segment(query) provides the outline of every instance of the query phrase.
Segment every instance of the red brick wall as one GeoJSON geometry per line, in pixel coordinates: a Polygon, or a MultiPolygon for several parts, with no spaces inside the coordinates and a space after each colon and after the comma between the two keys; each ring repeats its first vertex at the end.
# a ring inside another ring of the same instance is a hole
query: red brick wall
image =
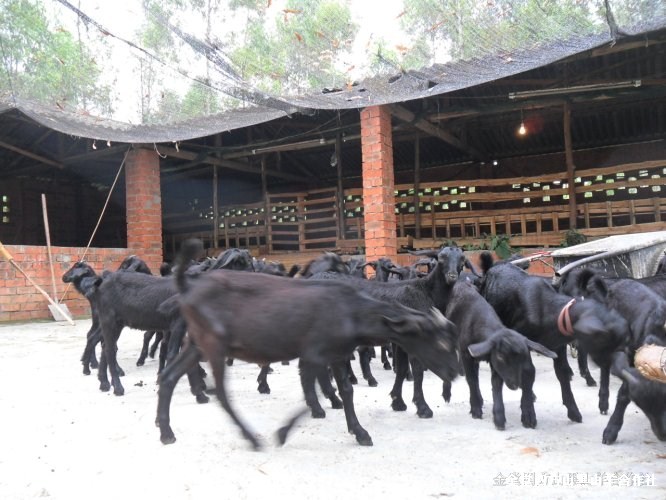
{"type": "Polygon", "coordinates": [[[366,259],[370,261],[382,257],[396,258],[397,250],[396,217],[395,215],[393,155],[391,119],[389,108],[383,106],[373,106],[362,110],[360,117],[361,129],[363,192],[366,259]]]}
{"type": "Polygon", "coordinates": [[[160,182],[159,157],[155,151],[150,149],[134,148],[128,155],[126,163],[126,192],[127,240],[128,252],[139,255],[155,273],[163,261],[162,230],[162,216],[160,182]]]}
{"type": "MultiPolygon", "coordinates": [[[[4,259],[0,259],[0,322],[45,319],[52,319],[47,299],[36,290],[20,272],[4,259]]],[[[54,265],[54,270],[58,300],[65,304],[74,317],[89,315],[90,309],[87,301],[71,285],[63,301],[61,299],[68,285],[62,282],[62,276],[83,253],[84,249],[75,247],[52,247],[51,252],[54,265]]],[[[50,295],[52,295],[52,282],[46,246],[5,245],[13,259],[30,278],[50,295]]],[[[90,248],[85,259],[99,274],[104,270],[116,270],[121,262],[128,254],[128,250],[121,248],[110,249],[90,248]]]]}

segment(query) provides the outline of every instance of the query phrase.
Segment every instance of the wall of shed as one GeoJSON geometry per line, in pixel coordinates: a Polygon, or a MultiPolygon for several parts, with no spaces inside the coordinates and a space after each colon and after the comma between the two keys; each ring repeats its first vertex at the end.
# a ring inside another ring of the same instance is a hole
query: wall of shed
{"type": "MultiPolygon", "coordinates": [[[[24,276],[8,262],[0,259],[0,322],[52,319],[46,298],[33,287],[24,276]]],[[[76,247],[52,247],[51,252],[53,261],[58,301],[65,303],[74,317],[86,316],[91,314],[88,302],[72,286],[68,287],[60,278],[81,256],[84,249],[76,247]]],[[[38,285],[52,296],[52,283],[47,250],[45,246],[13,245],[5,245],[15,262],[38,285]]],[[[100,275],[103,270],[116,270],[121,262],[127,255],[127,248],[90,248],[85,259],[100,275]]]]}

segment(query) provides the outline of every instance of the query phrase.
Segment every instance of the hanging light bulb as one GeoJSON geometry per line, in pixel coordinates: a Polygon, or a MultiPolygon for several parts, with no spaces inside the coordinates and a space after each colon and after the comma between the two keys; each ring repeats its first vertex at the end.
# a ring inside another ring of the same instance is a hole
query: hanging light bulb
{"type": "Polygon", "coordinates": [[[522,136],[526,135],[527,131],[527,130],[524,124],[523,115],[523,111],[521,108],[521,121],[520,125],[518,129],[518,133],[521,137],[522,136]]]}

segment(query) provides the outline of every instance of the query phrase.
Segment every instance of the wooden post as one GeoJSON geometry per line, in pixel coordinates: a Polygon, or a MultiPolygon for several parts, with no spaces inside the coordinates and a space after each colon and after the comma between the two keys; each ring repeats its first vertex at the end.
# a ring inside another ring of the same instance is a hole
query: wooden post
{"type": "Polygon", "coordinates": [[[567,173],[568,190],[569,200],[569,229],[576,229],[576,211],[575,172],[575,167],[573,159],[571,128],[571,111],[569,101],[565,101],[563,108],[563,127],[567,173]]]}
{"type": "MultiPolygon", "coordinates": [[[[219,206],[218,191],[219,187],[218,172],[218,166],[213,164],[213,234],[212,232],[213,240],[213,248],[218,248],[219,242],[219,228],[220,224],[219,215],[219,206]]],[[[220,134],[217,134],[214,139],[216,147],[220,147],[222,143],[220,134]]],[[[215,155],[220,156],[219,152],[215,155]]]]}
{"type": "Polygon", "coordinates": [[[272,244],[270,234],[270,225],[271,217],[269,200],[267,188],[266,161],[265,156],[262,156],[260,166],[261,164],[261,175],[262,197],[264,208],[264,224],[265,240],[268,253],[271,253],[272,249],[272,244]]]}
{"type": "Polygon", "coordinates": [[[336,214],[338,219],[337,230],[337,238],[342,240],[346,239],[345,231],[344,208],[345,199],[344,198],[343,180],[342,169],[342,138],[339,132],[336,137],[335,148],[335,152],[337,175],[337,193],[338,203],[336,209],[336,214]]]}
{"type": "MultiPolygon", "coordinates": [[[[415,142],[414,172],[414,195],[413,199],[415,222],[415,239],[421,239],[421,228],[419,199],[420,183],[420,137],[417,135],[415,142]]],[[[433,239],[435,239],[434,231],[433,233],[433,239]]],[[[430,207],[434,210],[434,206],[430,207]]]]}

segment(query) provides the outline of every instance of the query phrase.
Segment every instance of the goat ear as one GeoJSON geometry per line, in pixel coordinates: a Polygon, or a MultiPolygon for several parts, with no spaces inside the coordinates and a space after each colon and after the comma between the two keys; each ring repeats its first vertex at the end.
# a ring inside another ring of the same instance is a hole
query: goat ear
{"type": "Polygon", "coordinates": [[[637,370],[634,368],[630,367],[627,354],[623,351],[619,351],[612,354],[611,372],[628,384],[631,385],[639,384],[641,380],[637,370]]]}
{"type": "Polygon", "coordinates": [[[488,355],[491,351],[493,347],[493,343],[491,339],[489,339],[479,343],[468,345],[468,351],[472,357],[476,358],[480,358],[488,355]]]}
{"type": "Polygon", "coordinates": [[[527,344],[529,349],[551,359],[557,359],[557,354],[539,343],[526,339],[527,344]]]}
{"type": "Polygon", "coordinates": [[[586,315],[577,320],[573,325],[575,331],[584,335],[593,335],[601,333],[605,330],[604,326],[602,322],[598,317],[591,315],[586,315]]]}

